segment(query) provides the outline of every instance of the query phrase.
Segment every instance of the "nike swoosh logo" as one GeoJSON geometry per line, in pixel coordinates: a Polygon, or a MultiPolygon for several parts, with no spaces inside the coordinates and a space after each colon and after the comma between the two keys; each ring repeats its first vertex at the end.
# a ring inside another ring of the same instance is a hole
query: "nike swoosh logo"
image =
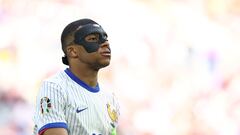
{"type": "Polygon", "coordinates": [[[79,113],[87,109],[88,107],[81,109],[77,108],[76,112],[79,113]]]}

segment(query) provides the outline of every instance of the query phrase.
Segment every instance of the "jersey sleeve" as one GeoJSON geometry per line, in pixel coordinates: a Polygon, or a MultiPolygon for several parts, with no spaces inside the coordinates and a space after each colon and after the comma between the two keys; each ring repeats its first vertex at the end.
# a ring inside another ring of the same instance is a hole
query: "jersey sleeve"
{"type": "Polygon", "coordinates": [[[59,85],[55,83],[51,82],[45,81],[42,85],[38,94],[37,98],[36,107],[36,111],[34,116],[35,130],[34,132],[39,135],[43,134],[47,129],[52,128],[63,128],[67,129],[67,126],[64,113],[66,98],[59,85]]]}

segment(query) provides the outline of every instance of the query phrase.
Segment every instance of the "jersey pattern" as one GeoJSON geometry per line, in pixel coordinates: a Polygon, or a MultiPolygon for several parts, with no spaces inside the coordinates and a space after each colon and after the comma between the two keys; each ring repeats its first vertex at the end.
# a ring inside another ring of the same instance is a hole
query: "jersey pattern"
{"type": "Polygon", "coordinates": [[[35,135],[39,134],[40,135],[48,129],[51,128],[64,128],[68,131],[68,135],[111,135],[113,130],[116,128],[119,114],[119,105],[116,100],[114,94],[101,90],[98,84],[95,88],[89,86],[79,79],[68,69],[63,71],[58,73],[52,77],[48,79],[43,82],[37,97],[36,110],[34,117],[34,121],[35,125],[34,132],[35,135]]]}

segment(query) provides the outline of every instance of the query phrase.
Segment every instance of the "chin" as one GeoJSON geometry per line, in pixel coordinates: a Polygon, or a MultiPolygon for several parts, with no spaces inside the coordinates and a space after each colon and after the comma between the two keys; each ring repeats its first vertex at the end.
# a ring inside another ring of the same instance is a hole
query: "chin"
{"type": "Polygon", "coordinates": [[[106,67],[106,66],[110,65],[110,62],[104,62],[106,63],[102,63],[102,67],[106,67]]]}
{"type": "Polygon", "coordinates": [[[106,67],[111,63],[109,62],[99,62],[101,63],[97,63],[91,66],[96,70],[98,70],[102,68],[106,67]]]}
{"type": "Polygon", "coordinates": [[[98,70],[99,69],[109,66],[107,65],[110,65],[110,59],[101,59],[103,60],[98,60],[100,61],[96,62],[95,68],[96,66],[98,70]]]}
{"type": "Polygon", "coordinates": [[[109,64],[110,66],[110,61],[103,61],[99,63],[100,67],[103,68],[108,66],[109,64]]]}

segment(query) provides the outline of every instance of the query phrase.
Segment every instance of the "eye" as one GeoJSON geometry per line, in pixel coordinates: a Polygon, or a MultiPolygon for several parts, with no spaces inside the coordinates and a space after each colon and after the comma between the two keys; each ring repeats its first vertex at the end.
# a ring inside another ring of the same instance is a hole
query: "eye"
{"type": "Polygon", "coordinates": [[[97,42],[99,40],[99,36],[95,34],[91,34],[89,35],[84,39],[88,42],[97,42]]]}
{"type": "Polygon", "coordinates": [[[88,40],[94,41],[98,39],[96,37],[92,37],[88,40]]]}

